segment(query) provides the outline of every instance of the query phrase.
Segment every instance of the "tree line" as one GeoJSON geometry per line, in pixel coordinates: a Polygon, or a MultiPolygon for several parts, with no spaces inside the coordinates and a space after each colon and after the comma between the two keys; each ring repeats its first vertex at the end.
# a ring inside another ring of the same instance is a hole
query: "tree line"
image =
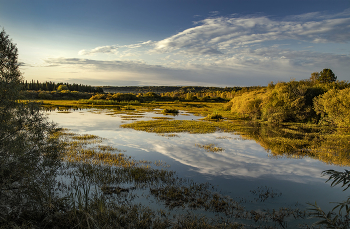
{"type": "Polygon", "coordinates": [[[73,83],[74,84],[59,82],[61,83],[56,83],[51,81],[41,82],[32,80],[28,82],[27,80],[25,81],[21,81],[22,89],[23,90],[44,91],[57,91],[60,85],[65,85],[67,88],[67,90],[74,91],[82,92],[97,93],[103,93],[103,89],[100,87],[95,87],[90,85],[86,85],[73,83]]]}

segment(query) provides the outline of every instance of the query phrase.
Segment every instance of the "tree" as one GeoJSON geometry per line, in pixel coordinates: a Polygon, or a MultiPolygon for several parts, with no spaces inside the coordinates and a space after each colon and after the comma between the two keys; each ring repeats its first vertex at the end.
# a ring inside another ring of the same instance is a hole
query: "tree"
{"type": "Polygon", "coordinates": [[[64,84],[60,85],[59,85],[57,89],[57,91],[60,91],[69,90],[68,86],[64,84]]]}
{"type": "Polygon", "coordinates": [[[335,75],[331,69],[324,69],[320,72],[319,81],[322,83],[328,83],[335,82],[337,80],[337,76],[335,76],[335,75]]]}
{"type": "Polygon", "coordinates": [[[310,81],[313,82],[317,82],[319,80],[320,74],[319,72],[314,72],[311,74],[310,81]]]}
{"type": "Polygon", "coordinates": [[[310,81],[314,82],[327,83],[335,82],[337,80],[337,76],[335,76],[335,75],[331,69],[324,69],[320,72],[314,72],[311,74],[310,81]]]}
{"type": "Polygon", "coordinates": [[[25,104],[19,103],[21,84],[22,78],[18,62],[18,51],[15,45],[3,29],[0,33],[0,144],[0,224],[5,225],[10,222],[20,225],[22,216],[36,214],[49,205],[42,203],[47,203],[53,199],[54,186],[56,173],[61,163],[60,157],[61,149],[60,143],[57,139],[50,137],[55,130],[53,125],[49,123],[41,113],[38,107],[32,103],[25,104]]]}

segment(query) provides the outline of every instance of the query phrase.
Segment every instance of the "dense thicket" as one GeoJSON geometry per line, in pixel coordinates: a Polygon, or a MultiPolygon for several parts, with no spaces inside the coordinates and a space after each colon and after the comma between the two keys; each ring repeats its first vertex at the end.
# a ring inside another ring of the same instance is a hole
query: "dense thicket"
{"type": "Polygon", "coordinates": [[[330,69],[325,69],[318,75],[321,76],[325,71],[330,77],[328,81],[321,81],[314,77],[314,72],[309,80],[284,82],[280,82],[275,85],[271,84],[267,87],[240,94],[232,99],[230,102],[232,112],[243,118],[273,122],[309,122],[316,123],[321,122],[334,124],[340,126],[349,126],[349,116],[350,112],[349,99],[349,92],[350,84],[347,82],[334,80],[334,73],[330,69]]]}

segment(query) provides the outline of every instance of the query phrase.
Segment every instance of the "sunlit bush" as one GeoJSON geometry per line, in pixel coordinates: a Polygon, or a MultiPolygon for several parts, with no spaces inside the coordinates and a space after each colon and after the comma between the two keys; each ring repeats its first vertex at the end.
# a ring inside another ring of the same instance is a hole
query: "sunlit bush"
{"type": "Polygon", "coordinates": [[[236,113],[242,117],[242,118],[259,119],[261,115],[261,104],[263,100],[266,96],[266,89],[262,89],[258,90],[245,93],[239,96],[237,96],[230,101],[232,102],[231,111],[234,113],[236,113]]]}
{"type": "Polygon", "coordinates": [[[322,116],[322,122],[326,122],[340,126],[349,127],[350,125],[350,88],[341,90],[333,89],[322,95],[321,95],[314,99],[314,108],[316,112],[322,116]]]}

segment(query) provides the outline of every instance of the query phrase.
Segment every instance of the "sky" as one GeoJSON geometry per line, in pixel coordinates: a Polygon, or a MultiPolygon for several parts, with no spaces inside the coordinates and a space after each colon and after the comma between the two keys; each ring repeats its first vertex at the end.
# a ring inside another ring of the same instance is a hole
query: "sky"
{"type": "Polygon", "coordinates": [[[331,68],[339,80],[350,81],[350,0],[97,0],[0,0],[0,25],[17,45],[22,74],[25,80],[32,80],[77,83],[99,86],[215,86],[222,87],[267,85],[271,82],[286,82],[292,80],[309,79],[312,72],[319,72],[326,68],[331,68]]]}

